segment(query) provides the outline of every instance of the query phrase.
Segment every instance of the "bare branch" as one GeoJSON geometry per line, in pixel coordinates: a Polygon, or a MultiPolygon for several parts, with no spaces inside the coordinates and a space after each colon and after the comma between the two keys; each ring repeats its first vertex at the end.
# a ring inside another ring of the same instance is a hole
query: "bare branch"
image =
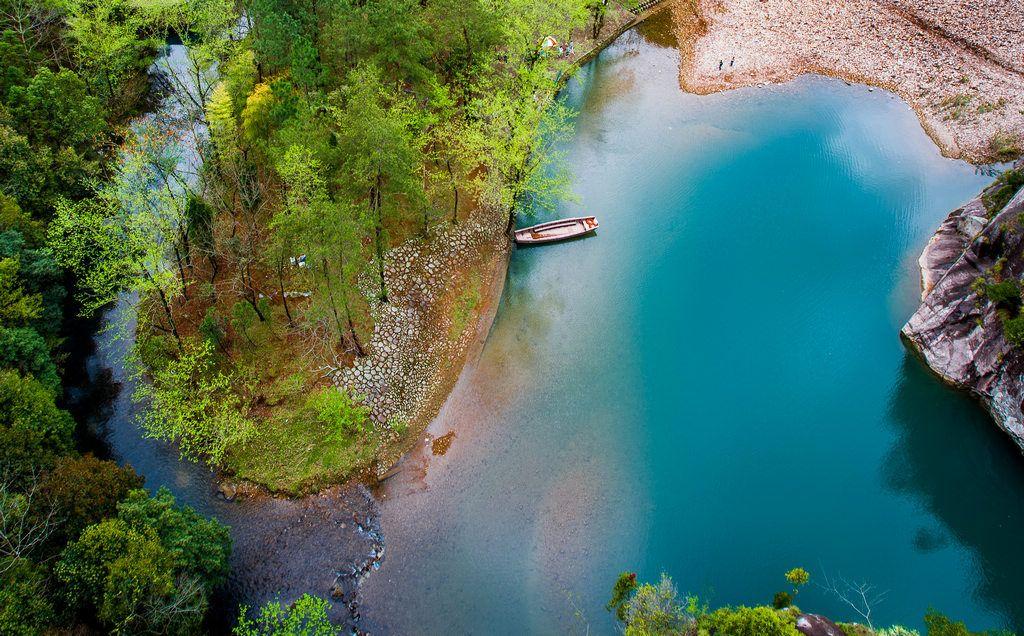
{"type": "Polygon", "coordinates": [[[874,607],[882,603],[888,594],[888,590],[882,591],[877,590],[874,586],[866,582],[851,582],[839,575],[832,579],[827,572],[823,571],[824,584],[817,584],[820,588],[830,593],[852,609],[867,624],[869,628],[874,629],[871,617],[874,607]]]}
{"type": "Polygon", "coordinates": [[[0,480],[0,575],[13,567],[16,559],[25,558],[43,544],[55,531],[59,522],[58,510],[54,502],[43,498],[39,488],[38,474],[34,474],[29,488],[24,492],[16,492],[10,479],[0,480]]]}

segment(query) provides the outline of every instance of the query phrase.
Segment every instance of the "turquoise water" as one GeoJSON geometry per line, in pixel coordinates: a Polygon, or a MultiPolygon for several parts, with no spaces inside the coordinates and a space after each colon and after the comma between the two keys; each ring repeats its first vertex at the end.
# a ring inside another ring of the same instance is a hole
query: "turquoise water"
{"type": "MultiPolygon", "coordinates": [[[[615,628],[602,607],[618,571],[635,568],[645,580],[667,571],[683,591],[694,591],[714,605],[769,602],[789,567],[804,566],[819,583],[825,575],[869,582],[888,595],[874,610],[875,622],[918,625],[931,604],[980,628],[1024,626],[1024,461],[974,403],[940,385],[903,348],[896,333],[918,303],[917,256],[940,219],[990,181],[967,164],[942,158],[906,105],[888,93],[817,77],[705,97],[683,94],[676,84],[677,53],[629,34],[587,67],[567,88],[567,98],[580,112],[575,137],[566,148],[579,198],[548,216],[596,213],[602,224],[597,236],[565,244],[514,251],[499,313],[480,357],[468,368],[429,434],[456,434],[449,452],[436,456],[422,448],[381,491],[387,552],[382,568],[364,581],[364,629],[402,633],[607,633],[615,628]]],[[[798,595],[800,606],[844,620],[857,618],[848,608],[813,584],[798,595]]]]}

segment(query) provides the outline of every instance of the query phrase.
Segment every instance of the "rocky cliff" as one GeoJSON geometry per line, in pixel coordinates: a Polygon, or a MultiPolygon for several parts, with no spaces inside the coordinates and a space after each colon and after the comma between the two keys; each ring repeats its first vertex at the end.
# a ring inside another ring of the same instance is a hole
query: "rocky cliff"
{"type": "MultiPolygon", "coordinates": [[[[922,303],[901,331],[904,341],[922,356],[929,367],[945,381],[976,396],[992,415],[998,424],[1024,452],[1024,414],[1021,409],[1024,396],[1024,346],[1011,344],[1007,339],[1007,323],[1020,315],[1021,303],[1019,282],[1024,275],[1024,192],[1019,186],[1019,173],[1008,172],[976,198],[950,214],[929,242],[919,260],[922,273],[922,303]],[[990,290],[1003,282],[1000,295],[990,290]],[[1006,289],[1016,290],[1016,297],[1005,294],[1006,289]]],[[[1024,171],[1024,161],[1019,161],[1014,169],[1024,171]]]]}

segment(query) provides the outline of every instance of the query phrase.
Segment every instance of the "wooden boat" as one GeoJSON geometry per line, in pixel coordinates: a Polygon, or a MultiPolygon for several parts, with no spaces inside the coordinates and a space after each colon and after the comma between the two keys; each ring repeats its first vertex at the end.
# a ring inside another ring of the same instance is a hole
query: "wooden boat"
{"type": "Polygon", "coordinates": [[[584,235],[597,229],[599,225],[595,216],[587,216],[562,219],[543,223],[515,231],[514,236],[516,243],[523,244],[536,244],[554,242],[584,235]]]}

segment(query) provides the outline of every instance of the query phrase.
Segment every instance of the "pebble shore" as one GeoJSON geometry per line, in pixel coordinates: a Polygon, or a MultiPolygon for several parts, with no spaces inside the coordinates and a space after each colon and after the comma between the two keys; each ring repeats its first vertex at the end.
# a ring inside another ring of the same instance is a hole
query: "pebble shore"
{"type": "Polygon", "coordinates": [[[763,0],[669,0],[682,52],[680,79],[683,89],[702,94],[752,85],[783,82],[805,73],[818,73],[881,87],[897,93],[917,112],[924,127],[946,155],[980,163],[992,160],[993,138],[1024,148],[1024,2],[1018,0],[763,0]]]}

